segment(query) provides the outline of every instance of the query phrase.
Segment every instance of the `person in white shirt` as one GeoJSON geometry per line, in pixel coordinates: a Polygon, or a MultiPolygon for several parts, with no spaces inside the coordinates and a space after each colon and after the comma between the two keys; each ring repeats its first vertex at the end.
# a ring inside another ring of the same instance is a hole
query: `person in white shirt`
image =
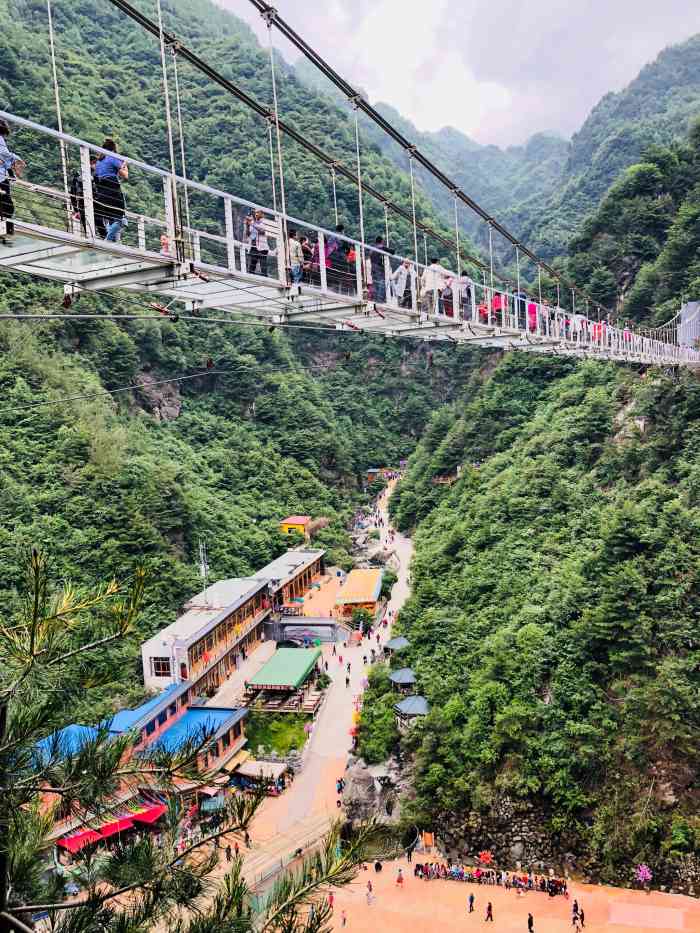
{"type": "Polygon", "coordinates": [[[440,294],[445,286],[446,281],[449,274],[448,270],[441,266],[437,258],[431,257],[430,264],[424,271],[421,280],[422,309],[428,313],[433,313],[437,311],[439,306],[438,303],[440,294]]]}

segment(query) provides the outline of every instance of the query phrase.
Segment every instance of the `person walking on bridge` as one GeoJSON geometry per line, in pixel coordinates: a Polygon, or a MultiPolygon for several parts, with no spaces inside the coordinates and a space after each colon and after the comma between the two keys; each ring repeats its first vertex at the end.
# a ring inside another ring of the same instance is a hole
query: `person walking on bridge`
{"type": "Polygon", "coordinates": [[[121,184],[122,180],[127,180],[129,176],[127,163],[116,155],[116,142],[108,137],[103,143],[102,148],[113,154],[107,155],[103,154],[98,157],[95,168],[95,216],[96,232],[103,235],[107,241],[116,243],[120,240],[123,228],[126,227],[126,206],[121,184]]]}
{"type": "Polygon", "coordinates": [[[11,131],[9,124],[5,120],[0,120],[0,220],[6,220],[6,235],[10,238],[14,233],[14,226],[11,219],[14,215],[14,203],[11,196],[10,177],[21,177],[26,164],[19,156],[10,151],[6,141],[11,131]]]}
{"type": "Polygon", "coordinates": [[[261,276],[267,276],[267,263],[269,248],[264,222],[263,211],[258,209],[252,215],[248,215],[245,220],[245,233],[250,245],[250,250],[248,256],[248,274],[255,274],[259,267],[261,276]]]}

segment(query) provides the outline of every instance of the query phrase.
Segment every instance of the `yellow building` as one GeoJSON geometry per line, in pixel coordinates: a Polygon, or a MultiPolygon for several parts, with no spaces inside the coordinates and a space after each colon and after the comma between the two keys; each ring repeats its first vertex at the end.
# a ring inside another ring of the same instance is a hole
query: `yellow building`
{"type": "Polygon", "coordinates": [[[280,530],[282,534],[286,534],[297,533],[302,535],[308,539],[309,535],[309,526],[311,522],[311,517],[303,515],[293,515],[283,519],[280,523],[280,530]]]}
{"type": "Polygon", "coordinates": [[[346,621],[351,620],[355,609],[365,609],[375,616],[380,597],[383,573],[381,569],[354,569],[348,575],[338,595],[336,602],[336,613],[337,617],[346,621]]]}

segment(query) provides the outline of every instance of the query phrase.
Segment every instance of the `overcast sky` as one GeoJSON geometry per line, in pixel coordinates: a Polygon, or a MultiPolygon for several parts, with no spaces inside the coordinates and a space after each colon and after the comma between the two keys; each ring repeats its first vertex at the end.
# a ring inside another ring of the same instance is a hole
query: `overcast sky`
{"type": "MultiPolygon", "coordinates": [[[[279,0],[273,1],[281,16],[346,79],[367,91],[372,102],[388,102],[423,130],[435,130],[450,124],[482,143],[510,144],[522,142],[535,131],[545,130],[571,136],[604,93],[622,88],[666,46],[685,40],[700,30],[700,0],[452,0],[279,0]]],[[[262,38],[267,31],[249,0],[217,0],[247,21],[262,38]]],[[[278,38],[277,43],[287,59],[294,61],[297,55],[278,38]]]]}

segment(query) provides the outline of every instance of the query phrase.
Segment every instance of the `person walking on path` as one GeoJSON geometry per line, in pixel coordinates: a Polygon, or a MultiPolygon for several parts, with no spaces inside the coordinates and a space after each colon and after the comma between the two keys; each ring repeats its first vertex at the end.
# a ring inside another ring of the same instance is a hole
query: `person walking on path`
{"type": "Polygon", "coordinates": [[[342,927],[346,927],[347,923],[347,917],[345,909],[344,908],[341,912],[341,925],[342,927]]]}
{"type": "Polygon", "coordinates": [[[582,907],[579,910],[579,920],[582,928],[585,927],[584,911],[582,907]]]}
{"type": "Polygon", "coordinates": [[[335,642],[333,645],[332,652],[332,656],[337,656],[337,650],[335,642]]]}
{"type": "Polygon", "coordinates": [[[528,933],[534,933],[534,919],[532,913],[528,913],[528,933]]]}
{"type": "Polygon", "coordinates": [[[350,677],[348,676],[346,676],[345,680],[346,688],[349,688],[350,684],[350,677]]]}
{"type": "Polygon", "coordinates": [[[229,864],[232,860],[232,851],[231,846],[229,843],[226,847],[225,852],[226,860],[229,864]]]}
{"type": "Polygon", "coordinates": [[[486,913],[485,922],[489,921],[494,922],[492,903],[488,901],[486,913]]]}
{"type": "Polygon", "coordinates": [[[468,912],[470,913],[474,912],[474,909],[475,897],[473,893],[470,893],[468,900],[468,912]]]}
{"type": "Polygon", "coordinates": [[[403,889],[404,879],[403,873],[401,868],[399,868],[397,873],[396,884],[400,889],[403,889]]]}

